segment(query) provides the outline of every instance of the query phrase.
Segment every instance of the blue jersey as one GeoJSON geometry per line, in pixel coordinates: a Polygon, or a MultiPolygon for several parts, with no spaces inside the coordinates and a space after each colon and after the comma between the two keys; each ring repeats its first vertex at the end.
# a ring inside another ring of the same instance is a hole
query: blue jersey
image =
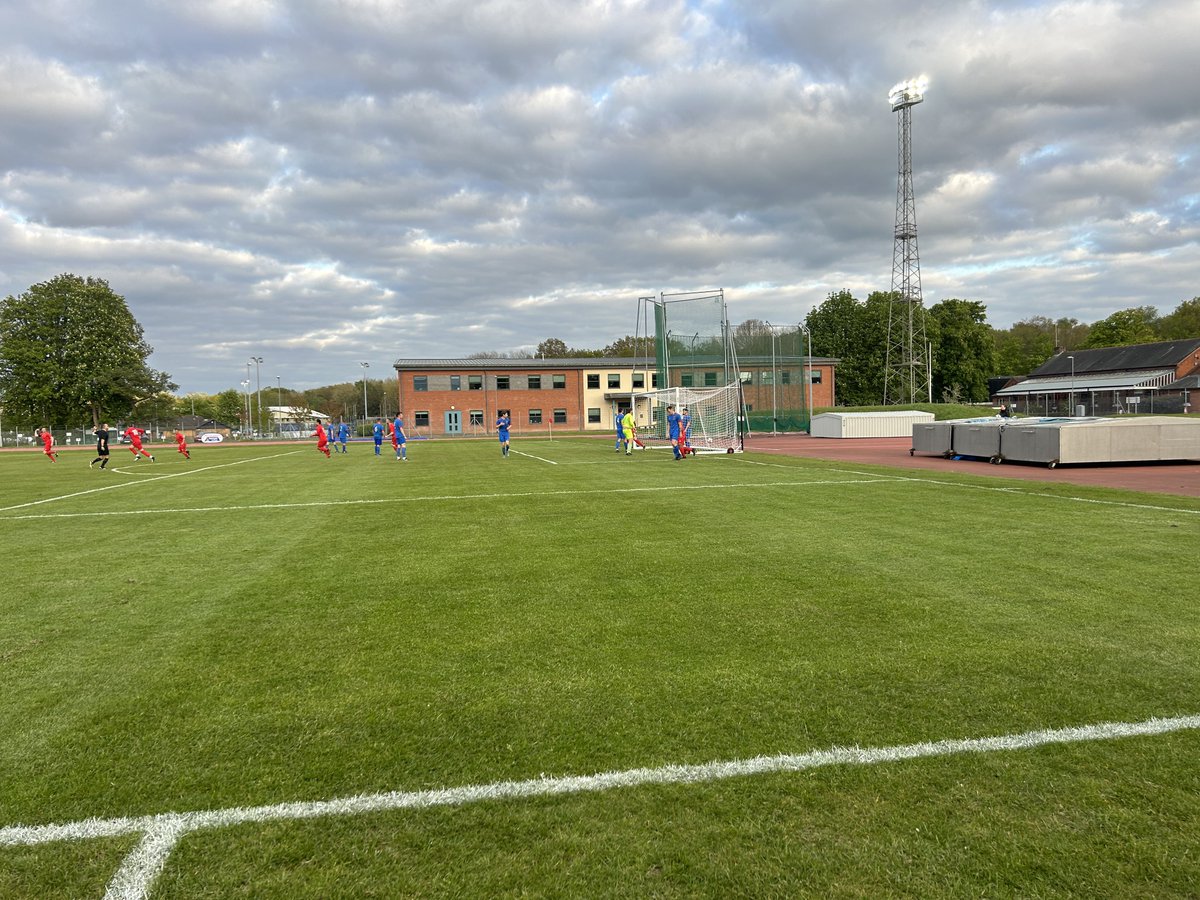
{"type": "Polygon", "coordinates": [[[385,432],[383,424],[377,422],[373,427],[373,435],[375,443],[381,443],[385,432]]]}
{"type": "Polygon", "coordinates": [[[502,416],[497,419],[496,426],[501,440],[508,440],[509,436],[509,429],[511,422],[510,416],[502,416]]]}
{"type": "Polygon", "coordinates": [[[335,440],[334,429],[333,425],[329,423],[326,427],[327,438],[331,443],[335,440]]]}
{"type": "Polygon", "coordinates": [[[342,423],[339,427],[339,441],[342,443],[346,443],[350,430],[348,424],[342,423]]]}
{"type": "Polygon", "coordinates": [[[404,425],[402,417],[397,417],[394,421],[393,425],[395,436],[397,443],[404,443],[406,439],[404,432],[404,425]]]}
{"type": "Polygon", "coordinates": [[[691,419],[690,415],[682,415],[680,424],[682,433],[685,437],[690,438],[691,434],[691,419]]]}
{"type": "Polygon", "coordinates": [[[672,413],[667,416],[668,430],[670,439],[678,439],[680,436],[680,422],[681,418],[679,414],[672,413]]]}

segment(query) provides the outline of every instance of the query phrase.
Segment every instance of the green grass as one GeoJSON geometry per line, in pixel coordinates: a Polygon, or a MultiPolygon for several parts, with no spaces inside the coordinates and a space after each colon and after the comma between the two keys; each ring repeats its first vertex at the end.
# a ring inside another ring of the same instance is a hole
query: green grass
{"type": "MultiPolygon", "coordinates": [[[[364,443],[328,461],[304,445],[196,449],[191,463],[164,448],[153,465],[114,457],[122,472],[89,471],[90,453],[0,454],[0,548],[7,590],[0,608],[0,827],[280,803],[802,752],[838,745],[880,746],[1200,713],[1200,608],[1193,597],[1200,503],[1182,498],[854,466],[753,454],[673,463],[665,452],[618,456],[605,440],[519,440],[506,461],[491,441],[413,442],[407,464],[373,457],[364,443]]],[[[168,859],[152,896],[1126,896],[1185,897],[1200,894],[1200,731],[1162,736],[525,800],[223,828],[186,835],[168,859]]],[[[0,847],[0,896],[100,896],[136,838],[0,847]]]]}

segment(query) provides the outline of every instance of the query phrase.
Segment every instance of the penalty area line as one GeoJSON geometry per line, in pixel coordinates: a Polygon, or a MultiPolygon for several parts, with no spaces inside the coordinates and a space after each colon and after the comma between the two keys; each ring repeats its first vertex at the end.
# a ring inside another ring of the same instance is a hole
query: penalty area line
{"type": "Polygon", "coordinates": [[[390,498],[333,500],[224,506],[94,511],[75,513],[33,513],[5,516],[0,516],[0,521],[20,521],[24,520],[86,518],[162,514],[203,513],[316,508],[461,501],[475,501],[593,495],[716,490],[785,487],[812,487],[854,485],[873,485],[886,483],[886,477],[857,480],[853,479],[737,483],[728,484],[637,487],[583,490],[534,491],[453,495],[426,495],[390,498]]]}
{"type": "Polygon", "coordinates": [[[235,461],[233,462],[190,469],[180,472],[154,476],[146,479],[119,483],[58,496],[38,500],[6,507],[0,507],[0,512],[6,512],[88,495],[138,485],[143,485],[155,481],[169,479],[247,463],[277,458],[302,452],[298,450],[278,454],[235,461]]]}
{"type": "Polygon", "coordinates": [[[646,785],[696,784],[738,777],[796,772],[838,765],[869,765],[964,754],[1020,751],[1044,746],[1158,735],[1200,728],[1200,714],[1167,718],[1153,718],[1137,722],[1109,722],[978,738],[956,739],[869,748],[835,746],[824,750],[705,763],[629,769],[582,776],[541,777],[522,781],[506,781],[421,791],[396,791],[326,800],[103,820],[91,819],[74,823],[0,828],[0,846],[24,846],[134,834],[144,836],[110,881],[106,895],[111,900],[143,900],[175,847],[188,833],[256,822],[309,819],[388,811],[460,806],[481,801],[511,800],[595,792],[646,785]]]}
{"type": "Polygon", "coordinates": [[[510,453],[514,453],[518,455],[544,462],[551,465],[558,465],[558,462],[550,460],[531,454],[510,448],[510,453]]]}

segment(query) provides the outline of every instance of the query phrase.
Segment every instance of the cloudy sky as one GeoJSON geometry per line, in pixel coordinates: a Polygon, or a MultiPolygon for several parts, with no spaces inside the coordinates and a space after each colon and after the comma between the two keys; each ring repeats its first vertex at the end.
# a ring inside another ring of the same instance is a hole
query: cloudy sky
{"type": "Polygon", "coordinates": [[[150,361],[190,392],[236,387],[251,356],[263,356],[262,382],[300,388],[360,378],[363,360],[381,378],[395,359],[530,349],[547,336],[593,348],[635,331],[639,295],[725,287],[731,318],[796,322],[835,289],[865,294],[890,288],[897,178],[897,118],[886,102],[893,83],[922,73],[930,79],[927,100],[913,110],[913,166],[925,304],[952,297],[982,301],[997,328],[1036,314],[1092,322],[1126,306],[1154,305],[1163,313],[1200,293],[1200,8],[1196,0],[1094,2],[775,0],[7,0],[0,8],[0,295],[15,294],[64,272],[102,277],[126,300],[156,351],[150,361]]]}

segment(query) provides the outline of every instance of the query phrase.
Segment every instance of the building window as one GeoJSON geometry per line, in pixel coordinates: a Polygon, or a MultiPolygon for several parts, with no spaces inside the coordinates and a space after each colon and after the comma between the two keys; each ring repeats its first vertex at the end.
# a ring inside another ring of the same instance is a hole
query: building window
{"type": "Polygon", "coordinates": [[[430,422],[429,411],[416,411],[414,414],[414,427],[429,427],[430,422]]]}
{"type": "Polygon", "coordinates": [[[704,372],[704,382],[705,386],[717,386],[717,371],[704,372]]]}
{"type": "Polygon", "coordinates": [[[450,375],[450,391],[457,391],[461,390],[461,376],[457,375],[450,375]]]}
{"type": "Polygon", "coordinates": [[[428,376],[413,376],[413,390],[416,392],[424,392],[428,391],[428,376]]]}
{"type": "Polygon", "coordinates": [[[469,424],[472,426],[478,427],[483,425],[483,410],[471,410],[469,413],[469,424]]]}
{"type": "Polygon", "coordinates": [[[652,389],[658,389],[660,385],[659,382],[659,374],[656,370],[656,372],[652,373],[652,389]]]}
{"type": "Polygon", "coordinates": [[[689,388],[693,386],[693,374],[689,372],[681,373],[680,378],[681,386],[689,388]]]}
{"type": "Polygon", "coordinates": [[[645,383],[645,378],[644,373],[634,373],[632,377],[632,385],[633,389],[644,389],[645,383]]]}
{"type": "Polygon", "coordinates": [[[553,413],[553,420],[555,424],[567,424],[567,413],[566,409],[555,409],[553,413]]]}
{"type": "Polygon", "coordinates": [[[528,389],[533,390],[541,390],[541,376],[537,375],[530,375],[528,378],[528,389]]]}
{"type": "Polygon", "coordinates": [[[496,390],[510,390],[510,376],[496,376],[496,390]]]}
{"type": "Polygon", "coordinates": [[[610,389],[615,389],[619,390],[621,387],[621,377],[619,373],[615,374],[611,373],[607,375],[607,387],[610,389]]]}
{"type": "Polygon", "coordinates": [[[587,389],[596,390],[600,388],[600,377],[598,373],[590,373],[586,375],[587,381],[587,389]]]}
{"type": "Polygon", "coordinates": [[[529,425],[538,425],[542,424],[542,413],[541,409],[529,409],[529,425]]]}
{"type": "Polygon", "coordinates": [[[783,369],[781,372],[781,384],[786,385],[791,384],[791,370],[783,369]]]}
{"type": "Polygon", "coordinates": [[[552,385],[554,389],[566,389],[566,378],[565,374],[556,374],[552,376],[552,385]]]}
{"type": "Polygon", "coordinates": [[[483,386],[483,375],[468,375],[468,390],[482,390],[483,386]]]}
{"type": "Polygon", "coordinates": [[[589,424],[599,424],[601,421],[601,412],[600,408],[588,408],[587,413],[587,420],[589,424]]]}
{"type": "Polygon", "coordinates": [[[760,385],[769,386],[774,384],[774,372],[770,370],[765,370],[760,373],[760,385]]]}
{"type": "Polygon", "coordinates": [[[818,384],[822,383],[822,370],[810,370],[810,383],[814,384],[818,384]]]}

